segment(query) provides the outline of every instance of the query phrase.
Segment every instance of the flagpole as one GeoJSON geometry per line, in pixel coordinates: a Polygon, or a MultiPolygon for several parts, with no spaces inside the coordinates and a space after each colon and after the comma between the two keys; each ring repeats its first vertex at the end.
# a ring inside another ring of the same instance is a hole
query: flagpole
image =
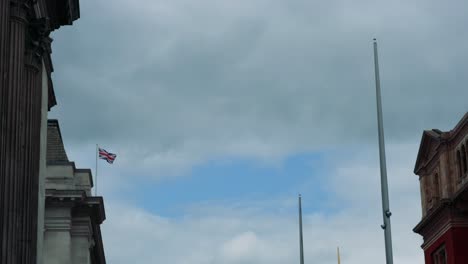
{"type": "Polygon", "coordinates": [[[381,185],[382,204],[383,216],[384,224],[381,226],[384,231],[385,238],[386,260],[386,264],[393,264],[392,240],[391,233],[391,220],[390,222],[391,213],[389,203],[388,185],[386,164],[385,149],[384,137],[383,120],[382,113],[381,90],[380,85],[379,66],[378,59],[377,40],[374,38],[373,44],[374,50],[375,77],[376,87],[377,112],[378,124],[379,147],[380,159],[381,185]]]}
{"type": "Polygon", "coordinates": [[[96,167],[95,174],[96,172],[95,183],[95,196],[97,196],[97,192],[98,178],[98,152],[99,152],[98,148],[98,144],[96,144],[96,167]]]}
{"type": "Polygon", "coordinates": [[[339,247],[337,247],[337,254],[338,264],[340,264],[340,254],[339,247]]]}
{"type": "Polygon", "coordinates": [[[299,226],[300,244],[300,264],[304,264],[304,260],[303,243],[303,238],[302,221],[302,211],[301,200],[301,196],[299,193],[299,226]]]}

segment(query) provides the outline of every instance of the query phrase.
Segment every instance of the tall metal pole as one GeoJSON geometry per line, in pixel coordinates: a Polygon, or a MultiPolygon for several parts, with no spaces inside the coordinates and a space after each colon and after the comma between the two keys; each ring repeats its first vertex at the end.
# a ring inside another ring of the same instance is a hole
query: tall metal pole
{"type": "Polygon", "coordinates": [[[96,172],[95,181],[95,185],[94,183],[95,189],[95,196],[97,196],[97,192],[98,178],[98,155],[99,151],[98,144],[96,144],[96,169],[95,174],[96,172]]]}
{"type": "Polygon", "coordinates": [[[337,256],[338,264],[340,264],[341,263],[340,258],[340,254],[339,247],[337,247],[337,256]]]}
{"type": "Polygon", "coordinates": [[[387,176],[386,162],[385,151],[384,134],[383,123],[382,110],[381,93],[380,84],[379,67],[378,58],[377,41],[374,37],[373,47],[374,45],[374,53],[375,75],[376,89],[377,109],[378,127],[379,145],[380,161],[381,183],[382,204],[383,214],[383,218],[384,224],[381,226],[384,231],[385,237],[386,259],[386,264],[393,264],[392,240],[391,233],[391,223],[390,219],[391,215],[389,203],[388,185],[387,176]]]}
{"type": "Polygon", "coordinates": [[[303,238],[302,221],[302,211],[301,200],[301,196],[299,193],[299,228],[300,246],[300,264],[304,264],[304,260],[303,243],[303,238]]]}

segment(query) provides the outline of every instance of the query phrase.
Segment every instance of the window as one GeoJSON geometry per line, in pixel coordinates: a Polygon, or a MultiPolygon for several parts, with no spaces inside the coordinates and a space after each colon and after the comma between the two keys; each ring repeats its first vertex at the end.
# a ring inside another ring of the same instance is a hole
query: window
{"type": "Polygon", "coordinates": [[[439,176],[437,172],[434,176],[434,198],[439,198],[440,196],[440,191],[439,176]]]}
{"type": "MultiPolygon", "coordinates": [[[[426,203],[430,204],[432,197],[431,198],[430,185],[430,180],[429,175],[427,176],[428,178],[424,184],[424,188],[425,194],[426,203]]],[[[428,206],[428,210],[430,207],[431,206],[428,206]]]]}
{"type": "Polygon", "coordinates": [[[462,162],[460,152],[461,151],[457,150],[457,162],[459,174],[459,178],[462,178],[463,174],[462,169],[462,162]]]}
{"type": "Polygon", "coordinates": [[[464,144],[466,148],[465,152],[466,158],[466,163],[468,167],[468,137],[464,144]]]}
{"type": "Polygon", "coordinates": [[[447,256],[446,252],[445,245],[443,245],[432,254],[433,264],[446,264],[447,262],[447,256]]]}
{"type": "Polygon", "coordinates": [[[462,145],[461,150],[461,158],[463,165],[463,173],[466,174],[468,170],[467,161],[465,145],[462,145]]]}

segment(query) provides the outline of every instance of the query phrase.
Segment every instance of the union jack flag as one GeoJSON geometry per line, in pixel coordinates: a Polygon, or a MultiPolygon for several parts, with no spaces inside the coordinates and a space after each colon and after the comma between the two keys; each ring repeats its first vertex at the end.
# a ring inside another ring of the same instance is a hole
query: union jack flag
{"type": "Polygon", "coordinates": [[[112,164],[114,161],[116,157],[116,154],[111,153],[106,151],[106,150],[99,148],[99,158],[102,159],[106,160],[108,163],[112,164]]]}

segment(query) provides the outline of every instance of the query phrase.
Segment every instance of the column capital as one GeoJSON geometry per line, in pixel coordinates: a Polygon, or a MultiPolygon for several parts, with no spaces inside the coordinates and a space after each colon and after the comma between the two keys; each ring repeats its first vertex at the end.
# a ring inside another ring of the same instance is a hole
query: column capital
{"type": "Polygon", "coordinates": [[[50,33],[50,29],[49,22],[47,18],[41,18],[39,19],[33,18],[29,20],[28,30],[26,38],[26,53],[25,60],[26,66],[32,67],[34,69],[38,72],[41,68],[42,60],[44,53],[50,51],[50,39],[49,35],[50,33]]]}
{"type": "Polygon", "coordinates": [[[32,8],[33,1],[29,0],[10,0],[10,14],[11,18],[19,21],[25,23],[27,22],[28,11],[32,8]]]}

